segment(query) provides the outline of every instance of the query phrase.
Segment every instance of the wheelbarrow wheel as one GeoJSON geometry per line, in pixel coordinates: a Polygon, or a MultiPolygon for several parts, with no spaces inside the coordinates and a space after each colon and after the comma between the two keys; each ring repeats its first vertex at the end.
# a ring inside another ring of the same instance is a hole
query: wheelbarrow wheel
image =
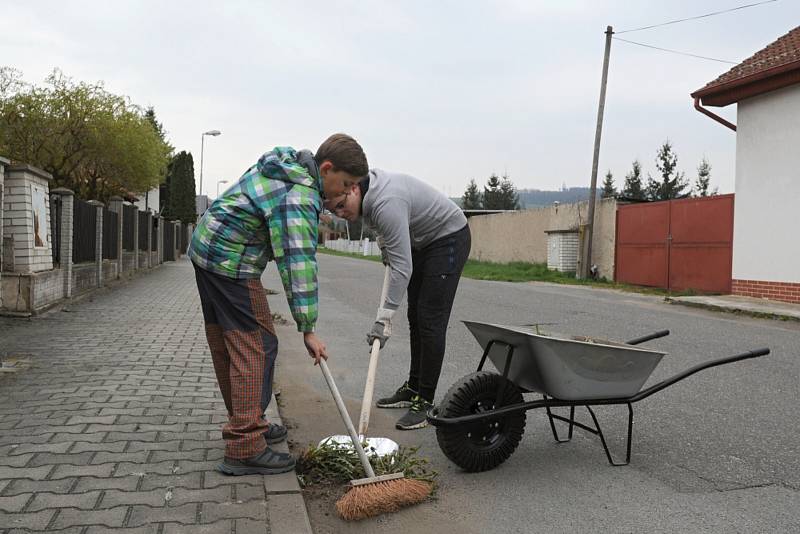
{"type": "MultiPolygon", "coordinates": [[[[500,418],[484,420],[468,425],[445,425],[437,427],[436,434],[440,448],[449,459],[468,472],[478,472],[492,469],[507,460],[517,447],[524,431],[526,420],[526,411],[520,411],[500,418]]],[[[518,386],[496,373],[481,371],[463,377],[450,388],[439,405],[439,415],[445,417],[457,417],[481,413],[495,409],[498,392],[502,386],[504,392],[500,405],[504,406],[523,402],[522,393],[518,386]]]]}

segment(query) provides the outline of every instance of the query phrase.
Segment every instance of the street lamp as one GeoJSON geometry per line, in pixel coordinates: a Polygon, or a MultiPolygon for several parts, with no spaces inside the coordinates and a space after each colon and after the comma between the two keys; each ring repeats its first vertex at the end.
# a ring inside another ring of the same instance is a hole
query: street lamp
{"type": "Polygon", "coordinates": [[[226,184],[229,182],[226,180],[219,180],[217,183],[216,199],[217,198],[219,197],[219,185],[222,184],[226,184]]]}
{"type": "Polygon", "coordinates": [[[204,132],[201,136],[201,158],[200,173],[199,196],[203,194],[202,188],[203,170],[203,163],[204,141],[204,137],[208,135],[209,136],[218,136],[222,133],[218,130],[209,130],[211,131],[204,132]]]}

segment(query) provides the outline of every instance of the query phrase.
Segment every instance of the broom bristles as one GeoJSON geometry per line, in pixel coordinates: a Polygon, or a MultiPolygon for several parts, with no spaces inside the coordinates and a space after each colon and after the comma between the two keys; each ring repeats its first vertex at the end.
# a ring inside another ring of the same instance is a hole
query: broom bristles
{"type": "Polygon", "coordinates": [[[432,493],[432,487],[430,483],[414,479],[399,478],[393,480],[383,481],[355,486],[351,486],[336,504],[337,511],[344,520],[357,520],[397,511],[405,507],[424,501],[432,493]]]}

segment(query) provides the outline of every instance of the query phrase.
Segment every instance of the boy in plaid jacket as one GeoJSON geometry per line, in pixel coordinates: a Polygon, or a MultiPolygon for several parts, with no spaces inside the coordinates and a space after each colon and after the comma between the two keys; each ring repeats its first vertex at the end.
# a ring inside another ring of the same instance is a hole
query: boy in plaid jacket
{"type": "Polygon", "coordinates": [[[222,433],[226,442],[225,457],[217,469],[231,475],[282,473],[294,469],[295,461],[291,455],[272,450],[267,446],[284,440],[287,433],[285,427],[265,421],[263,414],[271,397],[272,376],[278,345],[265,292],[259,280],[269,260],[276,262],[293,317],[315,364],[327,357],[325,344],[313,333],[318,313],[318,297],[316,252],[319,217],[325,199],[334,199],[369,172],[366,157],[358,142],[344,134],[335,134],[327,139],[314,155],[309,150],[297,151],[290,147],[278,147],[266,153],[208,208],[193,234],[188,253],[194,265],[207,336],[217,379],[230,418],[222,433]]]}

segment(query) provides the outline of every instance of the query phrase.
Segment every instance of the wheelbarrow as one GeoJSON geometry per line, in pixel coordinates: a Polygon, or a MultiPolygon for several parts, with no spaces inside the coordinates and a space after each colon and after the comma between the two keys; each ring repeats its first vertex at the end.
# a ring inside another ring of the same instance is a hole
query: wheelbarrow
{"type": "Polygon", "coordinates": [[[527,409],[545,408],[554,440],[560,443],[571,441],[575,427],[598,436],[610,464],[616,467],[630,463],[634,404],[704,369],[770,354],[767,347],[699,364],[645,389],[640,389],[666,353],[641,347],[641,343],[669,335],[669,330],[662,330],[622,343],[579,336],[545,335],[532,328],[463,321],[483,349],[477,372],[467,375],[452,385],[439,405],[428,411],[427,419],[436,429],[437,440],[442,451],[452,462],[469,472],[479,472],[495,468],[509,458],[518,446],[525,429],[527,409]],[[627,445],[624,462],[613,458],[592,406],[628,405],[627,445]],[[586,407],[594,426],[575,421],[575,407],[586,407]],[[555,421],[568,425],[566,438],[560,436],[555,421]],[[540,393],[541,399],[525,402],[523,393],[540,393]],[[569,417],[553,413],[552,408],[569,407],[569,417]],[[502,374],[483,369],[488,358],[502,374]]]}

